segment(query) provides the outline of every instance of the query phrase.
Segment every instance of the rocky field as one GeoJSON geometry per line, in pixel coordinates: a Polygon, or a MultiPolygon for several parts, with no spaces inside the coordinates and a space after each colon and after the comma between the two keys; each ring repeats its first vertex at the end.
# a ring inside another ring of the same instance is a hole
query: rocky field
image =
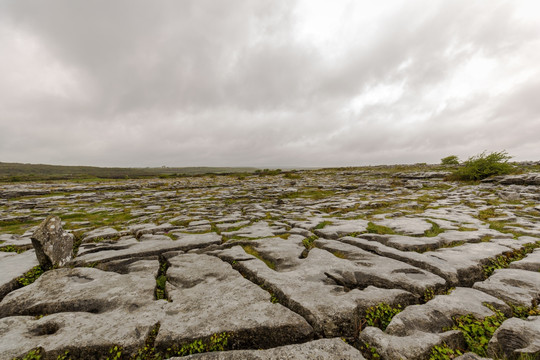
{"type": "Polygon", "coordinates": [[[446,182],[442,171],[377,167],[370,169],[335,169],[246,175],[186,177],[176,179],[0,184],[0,359],[162,359],[183,356],[192,359],[409,359],[540,358],[540,173],[493,178],[481,183],[446,182]],[[36,254],[31,238],[39,238],[48,225],[69,245],[65,261],[48,270],[36,254]],[[40,223],[57,219],[48,215],[58,216],[63,224],[40,223]]]}

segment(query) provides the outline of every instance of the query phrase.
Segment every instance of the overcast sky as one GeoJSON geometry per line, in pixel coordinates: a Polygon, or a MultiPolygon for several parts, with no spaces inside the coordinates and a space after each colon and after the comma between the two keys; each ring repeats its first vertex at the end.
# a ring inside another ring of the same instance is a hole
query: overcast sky
{"type": "Polygon", "coordinates": [[[167,0],[159,1],[119,0],[0,0],[0,161],[76,165],[117,166],[344,166],[425,162],[434,163],[452,153],[463,159],[483,151],[507,150],[517,160],[540,160],[540,1],[498,0],[319,0],[167,0]]]}

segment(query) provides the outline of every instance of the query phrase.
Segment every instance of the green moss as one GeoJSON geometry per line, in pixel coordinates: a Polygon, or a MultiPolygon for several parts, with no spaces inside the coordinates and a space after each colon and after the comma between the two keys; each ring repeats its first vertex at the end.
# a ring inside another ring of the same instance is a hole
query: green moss
{"type": "Polygon", "coordinates": [[[379,235],[388,234],[395,234],[394,230],[388,227],[383,226],[374,224],[373,222],[368,222],[367,228],[366,229],[368,233],[381,234],[379,235]]]}
{"type": "Polygon", "coordinates": [[[28,249],[18,246],[10,245],[6,245],[8,246],[0,247],[0,252],[14,252],[19,254],[24,252],[28,249]]]}
{"type": "Polygon", "coordinates": [[[316,230],[322,229],[328,225],[330,225],[333,223],[329,221],[323,221],[316,225],[313,229],[316,230]]]}
{"type": "Polygon", "coordinates": [[[276,266],[276,264],[272,261],[263,257],[253,246],[247,245],[242,245],[243,248],[246,253],[254,256],[265,263],[270,269],[275,270],[276,266]]]}
{"type": "Polygon", "coordinates": [[[318,236],[314,235],[311,236],[306,238],[302,240],[302,242],[304,246],[307,250],[311,250],[314,246],[314,242],[318,239],[318,236]]]}
{"type": "Polygon", "coordinates": [[[26,286],[31,284],[41,276],[44,272],[44,271],[40,265],[34,267],[23,275],[23,276],[17,279],[18,284],[21,286],[26,286]]]}
{"type": "Polygon", "coordinates": [[[439,227],[439,225],[432,221],[428,220],[425,221],[429,222],[432,226],[431,229],[427,230],[424,232],[424,236],[429,237],[434,237],[445,231],[439,227]]]}

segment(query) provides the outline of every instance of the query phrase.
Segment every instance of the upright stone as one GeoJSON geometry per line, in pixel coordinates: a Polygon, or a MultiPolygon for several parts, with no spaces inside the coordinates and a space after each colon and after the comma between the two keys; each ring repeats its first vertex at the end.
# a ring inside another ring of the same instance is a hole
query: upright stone
{"type": "Polygon", "coordinates": [[[41,266],[46,269],[65,265],[68,261],[72,259],[73,253],[73,235],[64,231],[61,224],[61,220],[58,216],[50,215],[42,222],[33,234],[31,238],[33,246],[35,250],[37,258],[41,266]]]}

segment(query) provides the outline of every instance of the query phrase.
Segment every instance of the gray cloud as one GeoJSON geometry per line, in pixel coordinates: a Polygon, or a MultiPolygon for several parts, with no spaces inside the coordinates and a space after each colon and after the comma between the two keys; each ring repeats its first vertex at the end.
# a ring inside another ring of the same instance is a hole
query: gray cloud
{"type": "Polygon", "coordinates": [[[540,132],[537,64],[540,60],[538,19],[520,17],[529,1],[395,1],[375,10],[367,2],[341,1],[344,17],[328,30],[326,43],[316,36],[302,38],[299,28],[307,15],[293,1],[257,1],[165,0],[151,3],[140,1],[74,1],[0,0],[0,39],[5,45],[0,51],[0,115],[0,161],[10,161],[125,166],[253,165],[258,166],[332,166],[410,162],[434,162],[451,153],[463,158],[485,150],[506,150],[520,159],[537,159],[540,132]],[[353,11],[365,14],[356,19],[353,11]]]}

